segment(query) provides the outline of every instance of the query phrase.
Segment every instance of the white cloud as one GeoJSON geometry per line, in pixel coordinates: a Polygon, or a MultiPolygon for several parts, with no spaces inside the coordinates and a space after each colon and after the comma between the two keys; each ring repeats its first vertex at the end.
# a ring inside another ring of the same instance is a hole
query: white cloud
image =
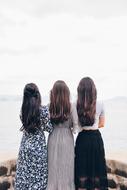
{"type": "MultiPolygon", "coordinates": [[[[116,17],[116,11],[112,17],[109,17],[108,12],[106,17],[97,17],[93,14],[92,16],[87,15],[87,13],[79,17],[79,10],[72,7],[73,11],[70,11],[70,4],[65,1],[65,7],[67,11],[50,12],[50,14],[47,12],[45,16],[39,17],[30,16],[29,9],[37,11],[40,5],[48,6],[46,10],[49,11],[50,4],[45,3],[45,5],[40,1],[36,4],[32,2],[26,2],[25,10],[23,10],[24,0],[22,5],[18,2],[17,6],[14,2],[7,6],[3,3],[4,8],[0,20],[0,24],[2,29],[0,35],[1,40],[0,47],[0,58],[1,62],[0,64],[1,68],[0,72],[1,94],[19,94],[25,83],[33,81],[37,83],[43,91],[47,94],[51,88],[54,81],[58,79],[62,79],[66,81],[73,92],[76,93],[76,90],[79,80],[86,75],[93,77],[98,87],[100,96],[107,97],[121,95],[127,95],[127,88],[123,85],[126,80],[127,64],[127,58],[126,54],[127,50],[127,24],[127,16],[117,16],[123,14],[121,10],[122,8],[126,9],[125,2],[120,3],[116,2],[115,6],[120,8],[116,17]],[[14,10],[15,6],[19,7],[15,10],[14,10]],[[120,89],[116,88],[119,86],[120,89]],[[76,14],[74,14],[74,9],[76,14]]],[[[92,3],[92,7],[104,8],[105,4],[92,3]]],[[[90,10],[90,4],[87,2],[88,10],[90,10]]],[[[57,5],[61,11],[60,4],[57,2],[57,5]]],[[[81,2],[77,4],[78,7],[82,5],[81,2]]],[[[110,8],[112,10],[113,3],[110,8]]],[[[74,5],[77,3],[74,0],[74,5]]],[[[109,2],[106,5],[107,8],[109,2]]]]}
{"type": "Polygon", "coordinates": [[[1,5],[2,9],[7,7],[15,10],[24,12],[25,14],[33,16],[42,17],[46,15],[47,14],[66,12],[67,13],[74,13],[81,16],[81,15],[98,17],[102,18],[103,17],[116,16],[127,15],[127,1],[125,0],[88,0],[63,0],[65,1],[59,0],[51,0],[53,1],[47,0],[26,0],[10,0],[12,1],[6,0],[1,0],[0,3],[0,7],[1,5]]]}

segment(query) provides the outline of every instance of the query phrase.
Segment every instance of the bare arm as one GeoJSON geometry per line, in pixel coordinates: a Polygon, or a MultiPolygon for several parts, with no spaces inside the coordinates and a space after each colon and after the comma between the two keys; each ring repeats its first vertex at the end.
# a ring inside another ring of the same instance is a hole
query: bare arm
{"type": "Polygon", "coordinates": [[[99,118],[98,128],[100,128],[104,127],[105,123],[105,108],[103,102],[101,102],[100,105],[100,110],[101,108],[99,118]]]}
{"type": "Polygon", "coordinates": [[[99,121],[98,128],[100,128],[104,127],[105,121],[105,117],[104,116],[102,117],[103,116],[99,117],[99,121]]]}

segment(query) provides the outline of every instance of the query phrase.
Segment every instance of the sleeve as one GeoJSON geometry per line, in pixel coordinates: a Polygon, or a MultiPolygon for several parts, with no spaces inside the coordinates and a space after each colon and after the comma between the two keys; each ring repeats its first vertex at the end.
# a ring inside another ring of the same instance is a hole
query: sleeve
{"type": "Polygon", "coordinates": [[[53,129],[53,127],[50,120],[50,116],[48,106],[43,106],[41,110],[41,124],[43,128],[43,130],[48,132],[51,133],[53,129]]]}
{"type": "Polygon", "coordinates": [[[73,124],[73,133],[77,133],[81,131],[81,129],[79,125],[77,112],[76,105],[74,102],[71,107],[72,120],[73,124]]]}
{"type": "Polygon", "coordinates": [[[100,106],[100,117],[104,117],[105,115],[105,108],[103,103],[101,103],[100,106]]]}

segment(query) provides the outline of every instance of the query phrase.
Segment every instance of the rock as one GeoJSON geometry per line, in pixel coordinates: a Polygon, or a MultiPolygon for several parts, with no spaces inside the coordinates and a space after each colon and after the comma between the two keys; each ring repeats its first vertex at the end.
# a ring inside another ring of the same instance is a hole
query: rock
{"type": "Polygon", "coordinates": [[[111,173],[111,168],[107,166],[107,173],[111,173]]]}
{"type": "Polygon", "coordinates": [[[117,186],[116,182],[112,179],[108,179],[108,186],[111,188],[116,188],[117,186]]]}
{"type": "Polygon", "coordinates": [[[114,188],[118,190],[121,190],[121,188],[125,188],[127,190],[127,178],[114,174],[108,174],[108,176],[109,188],[112,188],[110,189],[114,188]],[[116,188],[115,186],[116,183],[116,188]]]}
{"type": "Polygon", "coordinates": [[[0,190],[8,190],[10,188],[11,184],[7,181],[2,181],[4,182],[0,183],[0,190]]]}
{"type": "Polygon", "coordinates": [[[123,177],[127,177],[127,164],[124,164],[124,163],[113,160],[108,160],[106,161],[107,165],[107,168],[111,171],[107,173],[110,173],[122,176],[123,177]]]}
{"type": "Polygon", "coordinates": [[[6,175],[8,170],[8,168],[4,166],[0,166],[0,176],[6,175]]]}
{"type": "Polygon", "coordinates": [[[9,160],[0,164],[0,170],[1,168],[0,172],[1,170],[0,174],[1,172],[0,179],[0,190],[14,190],[14,182],[16,167],[16,160],[9,160]]]}
{"type": "Polygon", "coordinates": [[[121,185],[120,184],[120,189],[123,190],[127,190],[127,186],[121,185]]]}
{"type": "Polygon", "coordinates": [[[109,188],[116,188],[118,183],[116,176],[113,174],[108,174],[108,184],[109,188]]]}
{"type": "Polygon", "coordinates": [[[118,176],[118,183],[120,187],[121,190],[127,190],[127,178],[122,177],[118,176]]]}
{"type": "MultiPolygon", "coordinates": [[[[107,160],[107,168],[108,176],[109,190],[127,190],[127,165],[123,163],[113,160],[107,160]]],[[[16,167],[16,160],[9,160],[0,164],[0,190],[14,190],[14,183],[16,167]]]]}
{"type": "Polygon", "coordinates": [[[117,169],[113,172],[117,175],[122,176],[126,178],[127,178],[127,172],[126,171],[122,171],[122,170],[117,169]]]}
{"type": "Polygon", "coordinates": [[[16,160],[15,159],[9,160],[8,160],[4,162],[3,161],[0,165],[1,168],[2,166],[7,168],[7,175],[10,175],[12,171],[15,171],[16,169],[16,160]]]}
{"type": "Polygon", "coordinates": [[[10,168],[10,174],[14,173],[12,174],[14,174],[16,170],[16,163],[14,163],[10,168]]]}

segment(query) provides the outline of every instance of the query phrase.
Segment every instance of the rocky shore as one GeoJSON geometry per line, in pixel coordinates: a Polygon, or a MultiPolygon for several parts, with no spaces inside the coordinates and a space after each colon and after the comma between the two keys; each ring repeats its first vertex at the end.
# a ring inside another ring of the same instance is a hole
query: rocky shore
{"type": "MultiPolygon", "coordinates": [[[[118,161],[112,160],[107,160],[107,166],[108,176],[109,186],[109,190],[127,190],[127,164],[118,161]]],[[[13,160],[9,160],[2,163],[0,163],[0,190],[14,190],[13,186],[14,186],[15,173],[16,167],[16,161],[14,158],[13,160]]]]}
{"type": "Polygon", "coordinates": [[[14,188],[13,189],[14,185],[15,174],[16,168],[16,161],[14,158],[13,160],[9,160],[2,163],[0,163],[0,190],[13,190],[14,188]]]}

